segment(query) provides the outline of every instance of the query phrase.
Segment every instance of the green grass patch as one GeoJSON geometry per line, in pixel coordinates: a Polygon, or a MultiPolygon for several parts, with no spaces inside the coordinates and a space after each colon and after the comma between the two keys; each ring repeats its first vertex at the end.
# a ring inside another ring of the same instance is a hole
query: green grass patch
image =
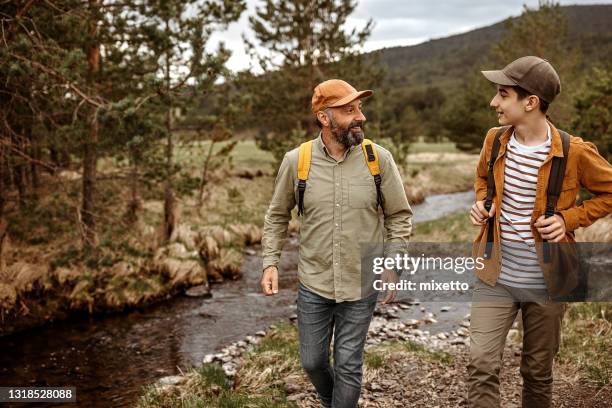
{"type": "Polygon", "coordinates": [[[589,302],[585,303],[568,303],[568,308],[564,317],[562,335],[562,340],[558,357],[560,362],[567,362],[577,366],[584,372],[585,379],[599,386],[609,385],[612,378],[612,302],[589,302]]]}
{"type": "Polygon", "coordinates": [[[452,153],[459,152],[454,143],[450,142],[435,143],[421,142],[416,142],[412,144],[411,143],[409,152],[412,153],[452,153]]]}
{"type": "Polygon", "coordinates": [[[468,210],[454,213],[438,219],[421,223],[415,225],[413,233],[412,240],[420,242],[472,242],[478,233],[478,228],[472,225],[469,220],[468,210]]]}
{"type": "Polygon", "coordinates": [[[451,365],[454,361],[454,357],[450,354],[446,352],[430,349],[418,343],[408,340],[393,340],[386,341],[366,351],[364,361],[367,367],[374,369],[383,367],[391,357],[395,357],[399,354],[406,353],[414,355],[434,363],[440,363],[446,365],[451,365]]]}
{"type": "Polygon", "coordinates": [[[177,387],[164,388],[153,385],[146,387],[138,403],[138,408],[208,407],[223,408],[251,407],[264,408],[297,408],[296,404],[287,400],[282,381],[286,376],[299,374],[299,353],[297,343],[297,330],[290,324],[280,323],[266,335],[254,349],[244,357],[244,361],[235,381],[226,376],[222,368],[217,364],[208,364],[188,373],[186,382],[177,387]]]}

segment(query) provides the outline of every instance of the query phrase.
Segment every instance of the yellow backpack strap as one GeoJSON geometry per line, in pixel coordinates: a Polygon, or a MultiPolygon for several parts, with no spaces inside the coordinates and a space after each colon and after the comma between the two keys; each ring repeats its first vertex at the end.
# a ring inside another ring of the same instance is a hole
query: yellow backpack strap
{"type": "Polygon", "coordinates": [[[375,146],[372,141],[368,139],[364,139],[361,145],[366,163],[374,179],[377,193],[377,203],[382,209],[383,201],[383,197],[381,189],[381,185],[382,179],[380,174],[380,170],[379,161],[375,146]]]}
{"type": "Polygon", "coordinates": [[[311,164],[312,154],[312,148],[313,140],[302,143],[299,148],[298,159],[297,173],[298,179],[298,215],[303,215],[304,211],[304,194],[311,164]]]}

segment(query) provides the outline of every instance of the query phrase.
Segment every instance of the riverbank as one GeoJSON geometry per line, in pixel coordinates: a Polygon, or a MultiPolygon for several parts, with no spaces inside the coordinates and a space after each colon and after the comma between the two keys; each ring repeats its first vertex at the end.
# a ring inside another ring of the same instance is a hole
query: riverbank
{"type": "MultiPolygon", "coordinates": [[[[119,187],[114,181],[117,164],[105,161],[100,164],[99,184],[101,201],[98,226],[100,242],[94,250],[83,251],[80,247],[80,233],[75,227],[75,198],[80,188],[81,176],[77,171],[66,171],[55,177],[44,174],[43,186],[56,194],[41,194],[45,199],[23,209],[8,207],[6,216],[7,224],[0,227],[0,337],[78,315],[96,315],[120,312],[148,306],[169,299],[196,285],[198,295],[208,296],[211,284],[240,278],[240,266],[244,259],[243,253],[246,247],[260,242],[264,214],[271,196],[274,180],[271,155],[257,148],[252,141],[242,141],[232,150],[231,163],[209,171],[208,180],[201,203],[195,183],[177,186],[182,195],[178,204],[178,223],[169,242],[161,242],[159,228],[164,218],[161,185],[142,192],[142,204],[136,220],[128,220],[121,216],[126,210],[130,192],[119,187]]],[[[418,143],[403,169],[406,193],[413,204],[433,194],[460,191],[469,188],[476,156],[458,153],[451,144],[437,145],[418,143]],[[455,175],[452,179],[440,176],[449,172],[455,175]]],[[[177,161],[182,165],[187,178],[200,176],[202,163],[198,162],[208,150],[208,143],[187,143],[177,147],[177,161]]],[[[298,221],[294,218],[289,226],[292,231],[298,231],[298,221]]],[[[224,143],[219,143],[214,150],[224,149],[224,143]]]]}
{"type": "MultiPolygon", "coordinates": [[[[315,408],[320,406],[313,388],[300,367],[296,328],[294,323],[281,322],[224,349],[219,353],[206,357],[204,366],[183,375],[166,377],[145,390],[138,403],[139,408],[167,408],[184,406],[285,407],[315,408]]],[[[372,321],[365,350],[363,385],[360,407],[454,407],[466,406],[466,382],[467,376],[469,315],[454,330],[431,335],[427,329],[427,319],[406,321],[387,318],[384,309],[372,321]]],[[[553,403],[554,407],[591,408],[606,408],[612,396],[611,384],[594,381],[579,361],[561,359],[555,365],[553,403]]],[[[508,335],[501,375],[501,394],[503,407],[520,407],[521,382],[519,370],[521,352],[520,331],[516,323],[508,335]]],[[[571,346],[564,342],[561,353],[571,352],[571,346]]],[[[411,307],[402,303],[388,308],[411,307]]],[[[570,311],[569,323],[577,323],[570,311]]],[[[604,338],[610,335],[609,329],[600,335],[604,338]]],[[[586,340],[588,335],[583,332],[582,339],[586,340]]]]}

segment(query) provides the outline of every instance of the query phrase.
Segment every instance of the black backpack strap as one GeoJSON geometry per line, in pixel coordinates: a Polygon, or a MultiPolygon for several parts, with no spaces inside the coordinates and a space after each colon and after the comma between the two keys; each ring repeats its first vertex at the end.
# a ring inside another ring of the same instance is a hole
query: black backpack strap
{"type": "MultiPolygon", "coordinates": [[[[570,137],[568,133],[562,130],[558,130],[562,140],[563,150],[563,157],[554,157],[552,163],[547,189],[547,199],[545,213],[545,218],[549,218],[555,214],[555,210],[561,190],[565,172],[569,151],[570,141],[570,137]]],[[[544,262],[550,262],[550,249],[545,240],[544,241],[543,254],[544,262]]]]}
{"type": "MultiPolygon", "coordinates": [[[[499,152],[500,144],[500,138],[503,133],[508,130],[508,126],[500,128],[497,132],[494,139],[488,164],[487,181],[487,194],[484,205],[486,210],[489,212],[493,203],[493,198],[496,192],[493,168],[499,152]]],[[[487,239],[484,256],[485,259],[489,259],[491,256],[494,238],[494,223],[495,217],[488,218],[488,224],[487,239]]]]}

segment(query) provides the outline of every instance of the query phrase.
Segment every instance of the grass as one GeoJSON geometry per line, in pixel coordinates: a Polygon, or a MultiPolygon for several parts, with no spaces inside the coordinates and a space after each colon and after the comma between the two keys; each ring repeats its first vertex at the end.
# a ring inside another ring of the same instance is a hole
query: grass
{"type": "Polygon", "coordinates": [[[478,233],[478,228],[472,225],[469,220],[467,211],[460,211],[446,216],[436,220],[428,221],[414,225],[412,240],[418,242],[461,242],[465,243],[472,242],[478,233]]]}
{"type": "Polygon", "coordinates": [[[588,302],[586,303],[569,303],[568,308],[564,317],[562,333],[562,340],[559,353],[559,361],[577,366],[584,374],[586,380],[600,386],[609,385],[612,379],[612,302],[604,302],[598,303],[588,302]]]}
{"type": "Polygon", "coordinates": [[[178,387],[169,387],[165,388],[153,385],[146,388],[138,404],[138,408],[208,407],[259,407],[263,408],[298,407],[295,403],[288,401],[284,386],[287,377],[297,377],[299,381],[306,381],[299,364],[299,356],[296,327],[282,322],[269,332],[253,350],[244,356],[244,361],[234,381],[230,380],[218,364],[208,364],[186,374],[186,381],[178,387]]]}
{"type": "MultiPolygon", "coordinates": [[[[162,387],[154,385],[146,387],[137,408],[210,407],[298,407],[293,401],[288,401],[285,386],[288,382],[299,385],[301,389],[311,389],[312,387],[300,365],[297,327],[291,324],[283,322],[276,325],[266,335],[252,350],[244,355],[242,364],[233,382],[225,375],[221,367],[215,364],[205,365],[186,374],[185,382],[176,387],[162,387]]],[[[408,341],[388,341],[369,349],[364,355],[365,371],[383,368],[389,359],[400,359],[407,354],[415,355],[430,362],[448,365],[453,364],[453,357],[445,352],[430,350],[419,344],[408,341]]]]}
{"type": "Polygon", "coordinates": [[[451,366],[454,362],[454,357],[449,353],[437,350],[432,350],[418,343],[409,340],[405,341],[395,340],[390,340],[382,343],[367,350],[365,354],[364,361],[367,368],[375,369],[382,368],[391,359],[401,359],[402,354],[409,354],[418,356],[429,362],[438,363],[451,366]]]}

